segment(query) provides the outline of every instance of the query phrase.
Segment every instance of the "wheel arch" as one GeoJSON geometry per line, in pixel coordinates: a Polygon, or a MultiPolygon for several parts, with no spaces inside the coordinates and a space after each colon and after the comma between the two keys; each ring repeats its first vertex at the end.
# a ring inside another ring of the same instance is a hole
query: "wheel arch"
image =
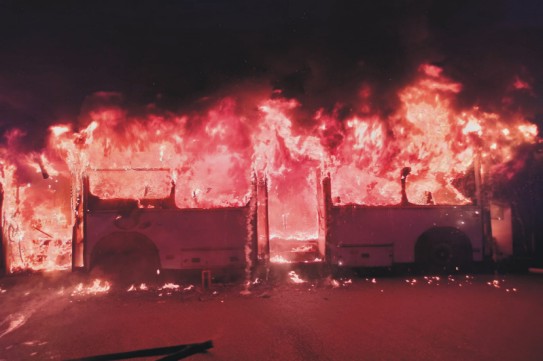
{"type": "Polygon", "coordinates": [[[116,231],[108,234],[100,239],[92,249],[90,257],[90,269],[100,263],[101,259],[108,255],[112,256],[117,255],[121,255],[131,253],[140,253],[148,257],[159,269],[161,265],[159,251],[155,244],[150,238],[143,234],[138,232],[128,232],[116,231]]]}
{"type": "Polygon", "coordinates": [[[442,227],[433,227],[423,232],[416,241],[414,250],[416,263],[431,263],[433,255],[431,254],[435,249],[437,247],[447,247],[451,253],[450,260],[459,263],[471,263],[473,260],[473,246],[470,237],[464,232],[458,228],[447,226],[442,227]]]}

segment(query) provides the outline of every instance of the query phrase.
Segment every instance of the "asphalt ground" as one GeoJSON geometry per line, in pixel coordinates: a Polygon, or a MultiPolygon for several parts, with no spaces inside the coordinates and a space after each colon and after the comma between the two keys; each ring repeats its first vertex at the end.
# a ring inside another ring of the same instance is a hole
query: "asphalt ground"
{"type": "MultiPolygon", "coordinates": [[[[506,275],[486,274],[460,274],[447,276],[382,274],[349,274],[342,278],[320,277],[296,268],[299,283],[287,265],[274,270],[274,276],[267,281],[253,279],[250,286],[242,282],[226,284],[215,283],[203,290],[198,277],[163,280],[155,284],[115,287],[83,275],[68,273],[8,276],[0,279],[0,360],[63,360],[144,349],[194,343],[212,340],[214,346],[205,353],[189,356],[191,360],[501,360],[543,360],[543,274],[506,275]]],[[[158,357],[139,358],[152,361],[158,357]]]]}

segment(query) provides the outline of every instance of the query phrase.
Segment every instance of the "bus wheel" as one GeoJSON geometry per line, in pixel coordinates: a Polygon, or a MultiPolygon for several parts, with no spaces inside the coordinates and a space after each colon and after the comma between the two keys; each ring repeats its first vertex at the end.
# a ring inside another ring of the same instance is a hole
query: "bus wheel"
{"type": "Polygon", "coordinates": [[[147,239],[143,239],[141,235],[126,233],[113,234],[102,239],[97,245],[93,251],[91,261],[91,277],[110,279],[114,284],[125,286],[130,284],[152,282],[157,280],[157,272],[160,268],[158,253],[151,241],[147,239]]]}
{"type": "Polygon", "coordinates": [[[472,262],[472,249],[470,240],[464,233],[454,228],[435,228],[424,233],[419,239],[415,247],[415,260],[417,264],[424,272],[441,273],[450,273],[463,272],[467,270],[472,262]]]}

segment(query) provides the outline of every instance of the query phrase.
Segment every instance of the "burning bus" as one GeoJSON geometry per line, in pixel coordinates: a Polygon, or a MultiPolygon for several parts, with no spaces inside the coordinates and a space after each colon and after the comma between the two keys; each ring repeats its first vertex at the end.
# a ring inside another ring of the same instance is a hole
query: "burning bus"
{"type": "MultiPolygon", "coordinates": [[[[412,82],[398,91],[395,110],[385,114],[373,104],[371,86],[363,85],[352,110],[339,103],[333,108],[319,108],[313,113],[298,111],[302,103],[278,92],[257,94],[240,100],[234,96],[210,100],[193,113],[164,112],[152,107],[135,114],[117,104],[91,106],[81,118],[79,124],[51,125],[45,149],[24,153],[16,143],[26,141],[22,131],[6,134],[8,147],[0,149],[0,178],[4,191],[2,214],[3,248],[6,272],[105,267],[109,264],[142,263],[147,271],[162,269],[246,268],[257,262],[330,262],[339,266],[367,267],[414,262],[450,266],[483,260],[499,244],[504,255],[510,254],[510,209],[486,204],[487,196],[465,196],[458,187],[476,167],[473,160],[479,158],[486,182],[499,172],[506,178],[523,167],[523,160],[517,157],[520,146],[537,143],[538,129],[521,115],[507,116],[477,108],[456,109],[454,101],[463,86],[444,76],[441,68],[423,63],[412,82]],[[331,176],[320,179],[315,168],[331,176]],[[141,253],[151,256],[143,262],[141,253]],[[401,244],[400,236],[410,236],[401,244]]],[[[99,93],[99,101],[116,95],[99,93]]]]}

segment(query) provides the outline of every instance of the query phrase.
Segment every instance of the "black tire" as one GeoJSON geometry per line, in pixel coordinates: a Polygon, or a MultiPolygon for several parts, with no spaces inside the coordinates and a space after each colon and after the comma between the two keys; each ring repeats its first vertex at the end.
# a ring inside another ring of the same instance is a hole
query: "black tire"
{"type": "Polygon", "coordinates": [[[439,273],[452,273],[465,272],[469,270],[473,261],[472,254],[472,247],[469,238],[462,232],[454,228],[437,228],[424,233],[419,239],[415,248],[415,261],[424,272],[439,273]]]}

